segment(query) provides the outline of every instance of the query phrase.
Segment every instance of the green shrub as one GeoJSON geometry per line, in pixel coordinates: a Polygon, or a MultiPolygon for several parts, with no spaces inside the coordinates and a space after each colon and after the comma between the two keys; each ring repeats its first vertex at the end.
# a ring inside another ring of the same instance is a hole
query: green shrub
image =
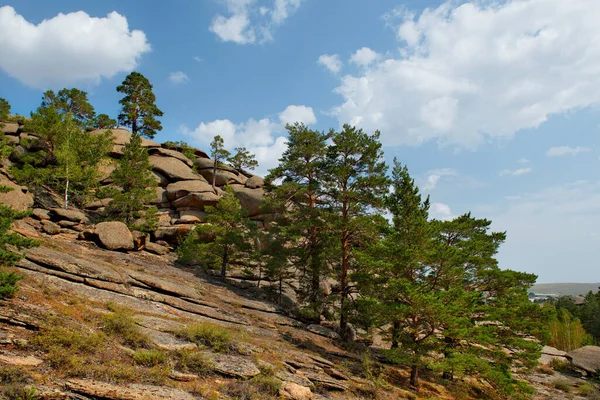
{"type": "Polygon", "coordinates": [[[276,396],[282,384],[282,381],[272,376],[260,374],[252,378],[250,381],[257,389],[260,393],[272,396],[276,396]]]}
{"type": "Polygon", "coordinates": [[[586,382],[577,387],[576,391],[578,395],[583,397],[587,399],[600,399],[600,392],[597,387],[590,383],[586,382]]]}
{"type": "Polygon", "coordinates": [[[217,352],[223,352],[231,349],[232,332],[228,329],[212,323],[202,323],[188,326],[174,333],[179,337],[186,339],[199,345],[207,346],[217,352]]]}
{"type": "Polygon", "coordinates": [[[179,359],[178,368],[184,372],[189,373],[202,374],[202,375],[206,374],[212,370],[212,363],[205,355],[198,351],[194,350],[185,349],[178,352],[179,359]]]}
{"type": "Polygon", "coordinates": [[[92,332],[75,327],[61,326],[55,321],[51,321],[48,325],[40,330],[32,342],[47,351],[58,349],[68,350],[68,354],[88,354],[93,353],[105,343],[107,338],[103,333],[92,332]]]}
{"type": "Polygon", "coordinates": [[[148,347],[150,342],[149,337],[143,333],[137,324],[132,312],[130,309],[110,303],[106,306],[113,313],[103,316],[103,331],[110,335],[119,336],[126,345],[136,348],[148,347]]]}
{"type": "Polygon", "coordinates": [[[571,386],[568,382],[563,379],[556,379],[551,382],[551,383],[553,387],[557,389],[565,392],[569,392],[571,388],[571,386]]]}
{"type": "Polygon", "coordinates": [[[146,350],[142,349],[136,351],[133,356],[133,362],[138,365],[149,367],[153,367],[159,365],[165,364],[167,362],[167,358],[166,354],[160,351],[154,349],[146,350]]]}
{"type": "Polygon", "coordinates": [[[0,392],[2,395],[1,399],[12,400],[39,400],[40,398],[35,388],[33,387],[25,387],[21,385],[12,384],[1,389],[2,391],[0,392]]]}
{"type": "Polygon", "coordinates": [[[11,272],[0,271],[0,299],[9,298],[13,296],[18,290],[18,283],[24,276],[11,272]]]}
{"type": "Polygon", "coordinates": [[[24,383],[28,381],[29,377],[26,371],[18,367],[10,366],[0,366],[0,384],[5,385],[16,383],[24,383]]]}

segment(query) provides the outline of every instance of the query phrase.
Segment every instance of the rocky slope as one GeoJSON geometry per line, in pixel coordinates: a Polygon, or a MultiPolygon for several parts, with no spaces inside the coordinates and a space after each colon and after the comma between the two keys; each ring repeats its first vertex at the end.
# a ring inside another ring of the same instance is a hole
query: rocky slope
{"type": "MultiPolygon", "coordinates": [[[[283,309],[268,301],[266,292],[245,275],[233,268],[225,284],[216,281],[200,267],[180,265],[170,250],[173,243],[203,219],[202,206],[214,203],[217,198],[207,182],[213,179],[207,156],[198,151],[192,161],[179,152],[146,140],[158,185],[156,203],[161,209],[161,226],[149,236],[130,231],[122,223],[92,223],[106,202],[94,202],[82,210],[60,208],[60,197],[48,192],[35,195],[11,181],[5,170],[0,173],[0,182],[16,189],[8,194],[0,194],[0,201],[19,209],[33,208],[33,216],[15,224],[14,232],[39,240],[41,246],[28,250],[14,269],[25,277],[15,298],[0,301],[0,393],[11,399],[267,399],[271,398],[306,399],[414,399],[493,398],[493,389],[479,382],[443,382],[436,373],[424,372],[422,386],[417,390],[408,386],[408,371],[380,362],[377,339],[372,347],[339,342],[337,333],[325,326],[308,324],[287,314],[283,309]]],[[[597,394],[597,388],[581,377],[544,368],[526,378],[536,387],[538,399],[589,398],[597,394]]],[[[261,222],[262,179],[223,169],[217,172],[217,185],[231,184],[254,221],[261,222]]],[[[117,158],[129,136],[126,131],[116,130],[113,156],[117,158]]],[[[32,135],[16,124],[5,129],[16,143],[32,135]]],[[[546,363],[567,357],[548,348],[546,363]]],[[[581,361],[589,365],[589,356],[581,361]]],[[[104,182],[108,183],[109,167],[104,182]]]]}

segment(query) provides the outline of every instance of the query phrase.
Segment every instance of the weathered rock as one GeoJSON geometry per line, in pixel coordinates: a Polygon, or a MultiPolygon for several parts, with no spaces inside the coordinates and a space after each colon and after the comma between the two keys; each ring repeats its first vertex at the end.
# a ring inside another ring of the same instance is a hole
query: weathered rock
{"type": "Polygon", "coordinates": [[[167,192],[164,187],[157,186],[155,189],[156,195],[154,199],[152,199],[150,203],[154,205],[157,205],[161,207],[169,207],[170,203],[169,204],[169,200],[167,197],[167,192]]]}
{"type": "Polygon", "coordinates": [[[170,378],[177,381],[186,382],[190,382],[195,381],[199,379],[199,376],[196,374],[189,374],[183,373],[173,370],[172,370],[169,375],[170,378]]]}
{"type": "Polygon", "coordinates": [[[217,372],[230,377],[245,379],[253,377],[260,374],[261,372],[256,365],[249,359],[239,356],[224,354],[218,354],[214,360],[213,369],[217,372]]]}
{"type": "Polygon", "coordinates": [[[113,171],[114,171],[116,167],[115,163],[111,162],[103,162],[105,163],[101,163],[98,167],[99,177],[99,181],[103,183],[107,183],[112,182],[111,175],[113,171]]]}
{"type": "Polygon", "coordinates": [[[166,176],[170,181],[191,180],[198,180],[199,176],[192,171],[193,170],[183,162],[177,159],[170,157],[163,157],[154,155],[149,157],[149,161],[152,166],[152,169],[166,176]]]}
{"type": "Polygon", "coordinates": [[[50,220],[50,214],[48,210],[43,209],[39,208],[35,208],[32,213],[33,217],[39,220],[50,220]]]}
{"type": "Polygon", "coordinates": [[[109,198],[104,198],[106,199],[102,199],[91,202],[87,204],[86,203],[85,209],[91,210],[95,210],[97,209],[106,207],[113,200],[109,198]]]}
{"type": "Polygon", "coordinates": [[[201,208],[205,206],[213,206],[216,204],[220,197],[213,192],[194,192],[187,195],[172,202],[173,207],[177,208],[190,207],[197,208],[201,208]]]}
{"type": "Polygon", "coordinates": [[[600,347],[596,346],[584,346],[584,347],[577,349],[567,353],[567,358],[571,360],[572,365],[575,367],[583,370],[590,375],[595,375],[600,368],[600,347]]]}
{"type": "Polygon", "coordinates": [[[182,216],[173,223],[178,224],[193,224],[202,222],[201,219],[195,216],[191,215],[184,215],[186,216],[182,216]]]}
{"type": "Polygon", "coordinates": [[[41,223],[37,221],[30,221],[29,218],[22,220],[17,220],[13,222],[12,231],[20,234],[25,237],[36,239],[40,237],[36,229],[41,229],[41,223]],[[39,223],[39,225],[34,223],[37,222],[39,223]]]}
{"type": "Polygon", "coordinates": [[[48,220],[44,220],[43,222],[42,220],[42,230],[46,233],[51,235],[55,235],[61,233],[61,227],[57,224],[48,220]]]}
{"type": "Polygon", "coordinates": [[[152,253],[159,255],[164,255],[169,253],[169,249],[167,247],[151,242],[147,242],[145,246],[145,250],[152,253]]]}
{"type": "MultiPolygon", "coordinates": [[[[126,129],[117,128],[117,129],[110,129],[113,137],[113,144],[119,146],[123,146],[129,142],[132,134],[126,129]]],[[[147,139],[142,137],[142,147],[160,147],[159,143],[147,139]]],[[[95,130],[90,132],[90,135],[95,136],[103,134],[108,130],[95,130]]]]}
{"type": "Polygon", "coordinates": [[[247,180],[245,184],[246,187],[252,189],[262,188],[264,185],[264,179],[258,176],[253,176],[247,180]]]}
{"type": "MultiPolygon", "coordinates": [[[[233,172],[227,171],[221,169],[217,169],[215,181],[215,185],[222,186],[228,184],[244,184],[247,179],[245,176],[233,172]]],[[[208,182],[212,184],[213,178],[213,169],[203,169],[198,171],[208,182]]]]}
{"type": "Polygon", "coordinates": [[[98,398],[116,400],[147,400],[151,399],[160,400],[193,400],[196,398],[190,394],[179,389],[138,384],[117,385],[108,383],[81,379],[72,379],[65,382],[65,388],[80,395],[91,396],[98,398]]]}
{"type": "Polygon", "coordinates": [[[140,251],[144,249],[149,241],[149,235],[145,233],[138,231],[132,231],[131,234],[133,239],[134,247],[135,251],[140,251]]]}
{"type": "Polygon", "coordinates": [[[18,135],[19,131],[19,125],[18,123],[8,122],[4,122],[0,124],[1,130],[3,132],[7,135],[18,135]]]}
{"type": "Polygon", "coordinates": [[[325,388],[331,390],[337,390],[342,391],[349,390],[347,386],[328,376],[315,372],[307,370],[301,370],[300,372],[305,376],[312,382],[325,388]]]}
{"type": "Polygon", "coordinates": [[[179,198],[183,197],[191,193],[214,192],[210,184],[208,184],[203,178],[200,180],[193,180],[181,181],[174,183],[169,184],[166,188],[167,196],[169,200],[175,200],[179,198]]]}
{"type": "Polygon", "coordinates": [[[260,208],[262,204],[264,197],[264,191],[261,189],[251,189],[238,185],[232,185],[235,197],[239,199],[241,205],[248,213],[248,217],[253,217],[259,215],[261,212],[260,208]]]}
{"type": "Polygon", "coordinates": [[[58,225],[61,227],[71,229],[76,226],[80,224],[80,223],[72,221],[64,220],[62,220],[58,222],[58,225]]]}
{"type": "Polygon", "coordinates": [[[214,164],[214,160],[207,158],[197,158],[194,162],[194,164],[198,170],[213,168],[214,164]]]}
{"type": "Polygon", "coordinates": [[[5,353],[0,353],[0,364],[6,364],[16,366],[37,366],[42,364],[43,360],[33,356],[21,356],[5,353]]]}
{"type": "Polygon", "coordinates": [[[159,154],[157,155],[163,156],[172,157],[180,160],[186,164],[190,167],[193,167],[194,164],[193,161],[180,152],[175,150],[159,147],[161,148],[153,148],[149,150],[149,154],[152,155],[159,154]]]}
{"type": "Polygon", "coordinates": [[[284,382],[279,390],[279,395],[281,398],[293,400],[309,400],[313,398],[313,394],[310,388],[303,386],[297,384],[293,382],[284,382]]]}
{"type": "Polygon", "coordinates": [[[168,179],[165,176],[160,173],[156,171],[151,171],[152,174],[158,185],[158,186],[162,187],[166,187],[169,183],[168,179]]]}
{"type": "Polygon", "coordinates": [[[198,209],[192,208],[188,209],[180,209],[178,210],[180,219],[182,219],[189,216],[195,217],[201,221],[205,220],[207,216],[206,212],[198,209]]]}
{"type": "Polygon", "coordinates": [[[28,193],[26,189],[16,184],[9,179],[3,174],[0,174],[0,185],[8,187],[12,189],[8,192],[4,193],[0,193],[0,203],[13,208],[18,211],[24,211],[31,208],[34,203],[34,199],[32,195],[28,193]]]}
{"type": "Polygon", "coordinates": [[[61,208],[53,208],[50,210],[52,214],[56,219],[61,220],[67,220],[80,223],[89,223],[89,219],[80,211],[61,208]]]}
{"type": "Polygon", "coordinates": [[[111,221],[109,222],[103,222],[96,225],[95,230],[99,240],[104,247],[110,250],[134,250],[134,244],[132,234],[124,223],[117,221],[111,221]]]}
{"type": "Polygon", "coordinates": [[[181,225],[159,227],[154,233],[155,237],[155,241],[163,240],[168,243],[177,244],[179,240],[184,238],[192,230],[194,225],[190,225],[180,224],[181,225]]]}

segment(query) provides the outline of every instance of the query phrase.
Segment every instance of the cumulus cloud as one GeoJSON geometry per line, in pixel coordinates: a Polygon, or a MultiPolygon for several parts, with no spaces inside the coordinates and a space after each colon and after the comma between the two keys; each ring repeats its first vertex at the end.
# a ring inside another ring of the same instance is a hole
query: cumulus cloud
{"type": "Polygon", "coordinates": [[[209,30],[217,35],[220,40],[240,44],[245,44],[264,43],[273,40],[273,34],[275,29],[282,24],[299,9],[304,0],[274,0],[271,7],[261,6],[257,6],[255,0],[220,0],[226,6],[229,15],[225,16],[220,14],[214,17],[210,25],[209,30]]]}
{"type": "Polygon", "coordinates": [[[173,72],[169,74],[169,81],[175,84],[183,84],[189,82],[189,77],[184,72],[178,71],[177,72],[173,72]]]}
{"type": "Polygon", "coordinates": [[[455,176],[458,174],[455,170],[447,168],[442,168],[444,169],[439,169],[431,171],[428,175],[422,187],[426,191],[431,191],[435,189],[438,183],[442,177],[447,176],[455,176]]]}
{"type": "Polygon", "coordinates": [[[513,170],[507,169],[505,169],[499,172],[500,177],[501,176],[508,176],[506,175],[514,176],[518,176],[526,174],[532,172],[532,168],[528,167],[529,168],[521,168],[513,170]]]}
{"type": "Polygon", "coordinates": [[[570,155],[572,156],[592,150],[588,147],[576,146],[578,147],[560,146],[557,147],[553,147],[547,150],[546,155],[549,157],[557,157],[570,155]]]}
{"type": "Polygon", "coordinates": [[[492,228],[497,231],[507,231],[507,242],[500,248],[499,259],[501,267],[537,273],[541,282],[585,282],[597,272],[598,240],[594,235],[600,233],[600,181],[577,181],[543,188],[539,190],[512,197],[505,207],[491,214],[492,228]]]}
{"type": "Polygon", "coordinates": [[[92,17],[82,11],[65,14],[59,14],[36,25],[28,21],[10,6],[2,6],[0,13],[0,67],[11,76],[32,87],[43,88],[59,85],[68,85],[84,82],[98,83],[101,78],[109,78],[120,72],[127,72],[136,68],[142,55],[151,49],[144,32],[130,29],[126,18],[116,12],[112,12],[103,18],[92,17]]]}
{"type": "Polygon", "coordinates": [[[326,68],[335,75],[341,70],[343,64],[340,58],[337,54],[332,55],[324,54],[318,58],[318,63],[326,68]]]}
{"type": "Polygon", "coordinates": [[[386,23],[394,27],[400,47],[398,54],[377,60],[357,74],[342,76],[336,91],[343,101],[331,111],[342,122],[356,123],[367,130],[381,129],[385,145],[419,144],[431,140],[473,149],[485,140],[510,139],[518,130],[540,126],[551,115],[600,103],[600,48],[597,44],[600,37],[600,2],[593,0],[521,0],[503,2],[481,1],[458,2],[449,1],[436,8],[430,8],[417,15],[399,10],[389,16],[386,23]]]}
{"type": "Polygon", "coordinates": [[[445,220],[451,220],[455,218],[450,208],[446,203],[432,203],[430,206],[429,213],[430,219],[445,220]]]}
{"type": "Polygon", "coordinates": [[[244,122],[237,124],[227,119],[221,119],[208,122],[201,122],[194,130],[182,125],[180,131],[191,138],[194,143],[203,149],[207,149],[214,136],[219,135],[224,139],[225,146],[232,151],[235,147],[245,147],[255,154],[259,164],[256,173],[263,176],[267,174],[268,170],[276,166],[281,155],[286,148],[287,142],[285,135],[285,123],[301,122],[310,125],[316,123],[316,118],[311,107],[295,105],[290,105],[285,110],[278,114],[276,119],[266,118],[258,120],[251,118],[244,122]]]}
{"type": "Polygon", "coordinates": [[[367,47],[362,48],[357,50],[350,58],[350,62],[351,62],[360,66],[367,66],[377,60],[380,56],[378,53],[367,47]]]}

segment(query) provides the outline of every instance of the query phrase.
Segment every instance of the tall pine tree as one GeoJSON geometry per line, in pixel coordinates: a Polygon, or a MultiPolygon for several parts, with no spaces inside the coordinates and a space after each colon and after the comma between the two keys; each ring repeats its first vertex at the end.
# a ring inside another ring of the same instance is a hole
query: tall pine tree
{"type": "Polygon", "coordinates": [[[152,90],[153,86],[150,83],[148,79],[138,72],[131,72],[125,79],[121,85],[117,87],[117,91],[125,95],[119,102],[122,108],[118,116],[118,121],[120,125],[126,126],[130,127],[133,134],[137,134],[149,138],[153,138],[158,131],[162,130],[162,126],[157,117],[161,117],[164,113],[155,105],[156,97],[152,90]]]}

